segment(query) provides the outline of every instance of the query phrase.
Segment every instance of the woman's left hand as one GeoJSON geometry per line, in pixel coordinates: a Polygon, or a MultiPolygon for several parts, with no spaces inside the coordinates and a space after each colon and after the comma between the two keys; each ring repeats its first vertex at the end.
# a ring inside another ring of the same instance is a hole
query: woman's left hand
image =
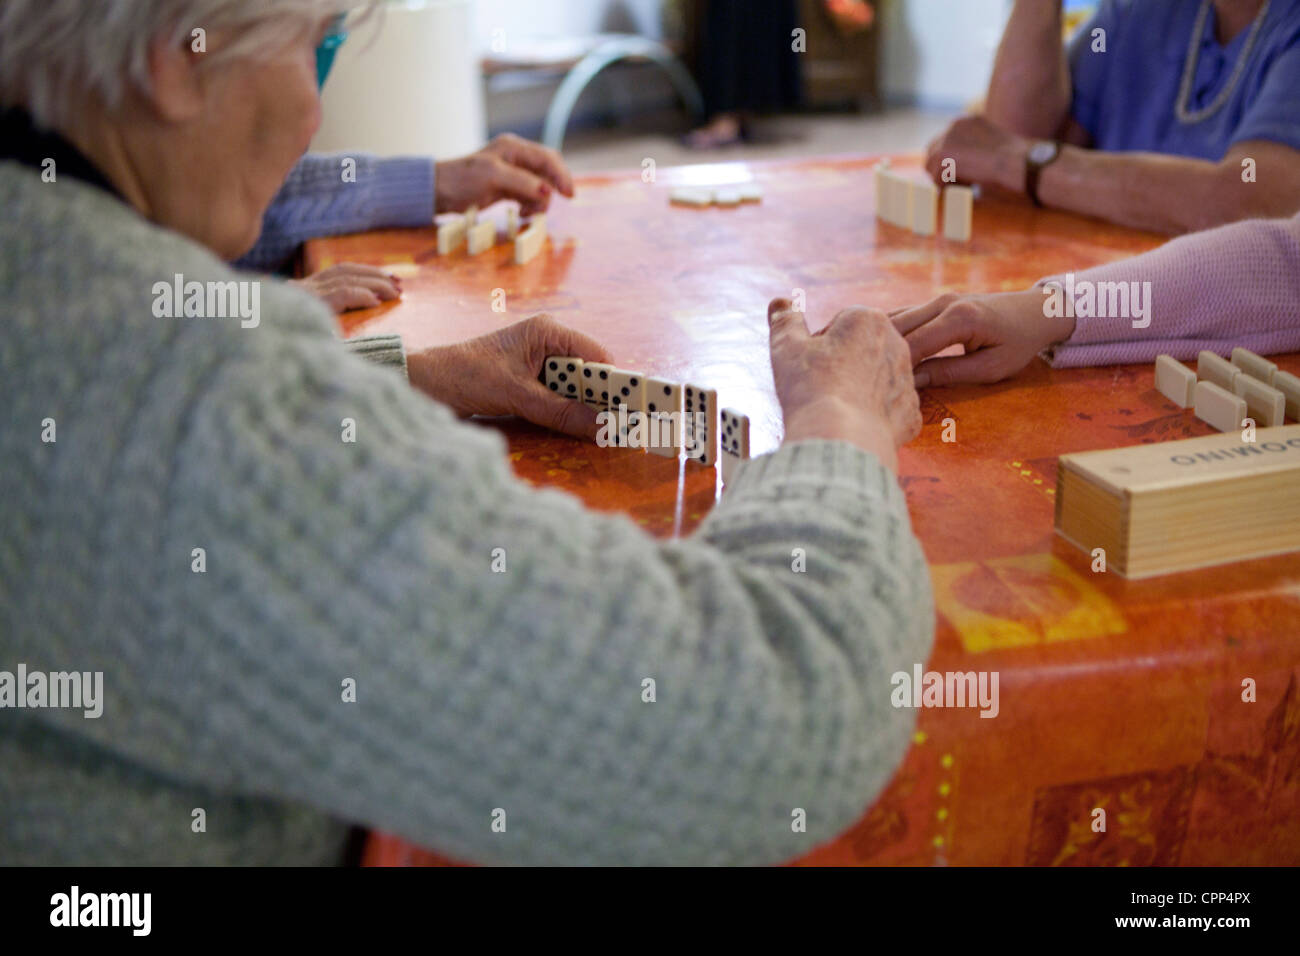
{"type": "Polygon", "coordinates": [[[550,149],[512,134],[503,134],[493,139],[488,146],[466,157],[435,163],[435,209],[437,213],[463,211],[472,206],[485,207],[501,199],[518,200],[524,216],[546,211],[554,191],[571,198],[574,193],[572,177],[559,154],[550,149]]]}
{"type": "Polygon", "coordinates": [[[594,440],[598,431],[597,411],[579,401],[563,398],[550,390],[538,379],[545,359],[550,356],[578,357],[588,361],[609,362],[612,358],[601,345],[589,337],[562,325],[549,316],[541,313],[493,333],[455,345],[433,348],[408,356],[408,373],[411,384],[453,409],[460,416],[514,416],[572,436],[594,440]]]}
{"type": "Polygon", "coordinates": [[[337,314],[353,309],[372,308],[401,296],[401,283],[400,278],[374,266],[355,263],[340,263],[305,278],[296,280],[289,280],[291,284],[311,293],[324,301],[337,314]]]}

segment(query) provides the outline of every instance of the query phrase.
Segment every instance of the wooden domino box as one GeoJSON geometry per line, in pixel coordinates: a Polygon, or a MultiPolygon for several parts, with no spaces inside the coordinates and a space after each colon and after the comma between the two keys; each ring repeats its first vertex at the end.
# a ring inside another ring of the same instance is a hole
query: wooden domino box
{"type": "Polygon", "coordinates": [[[1056,533],[1085,550],[1104,549],[1107,568],[1133,579],[1300,550],[1300,425],[1257,429],[1254,442],[1244,442],[1239,432],[1184,440],[1065,455],[1059,459],[1055,519],[1056,533]]]}

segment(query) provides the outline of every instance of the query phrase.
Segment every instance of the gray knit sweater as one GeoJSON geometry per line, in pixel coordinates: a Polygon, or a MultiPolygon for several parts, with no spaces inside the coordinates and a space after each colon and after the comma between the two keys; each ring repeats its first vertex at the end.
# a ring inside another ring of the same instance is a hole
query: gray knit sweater
{"type": "Polygon", "coordinates": [[[414,392],[401,376],[341,348],[325,307],[281,282],[262,281],[260,325],[243,329],[237,319],[155,317],[155,282],[245,279],[192,242],[151,225],[109,195],[71,179],[46,185],[30,170],[0,162],[0,309],[0,670],[103,672],[103,716],[90,720],[80,709],[0,708],[0,863],[338,863],[349,823],[380,828],[468,861],[528,863],[746,863],[779,861],[804,853],[850,826],[890,778],[907,745],[914,714],[890,707],[890,674],[927,660],[934,622],[927,572],[896,481],[872,456],[840,443],[802,442],[751,463],[694,536],[658,543],[624,517],[594,514],[561,492],[533,490],[512,477],[500,437],[414,392]],[[806,549],[806,572],[792,571],[792,549],[806,549]],[[492,570],[496,548],[504,549],[505,572],[492,570]]]}

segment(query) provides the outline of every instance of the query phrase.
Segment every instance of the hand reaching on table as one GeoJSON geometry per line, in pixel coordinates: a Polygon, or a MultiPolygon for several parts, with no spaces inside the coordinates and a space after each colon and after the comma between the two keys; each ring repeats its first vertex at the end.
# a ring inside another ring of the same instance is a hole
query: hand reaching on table
{"type": "Polygon", "coordinates": [[[1021,292],[974,296],[944,295],[924,305],[890,313],[894,325],[904,337],[910,352],[917,388],[958,384],[993,383],[1014,375],[1030,363],[1039,352],[1070,337],[1075,327],[1073,318],[1045,316],[1043,293],[1036,288],[1021,292]],[[930,357],[954,344],[962,344],[966,354],[959,356],[930,357]]]}
{"type": "Polygon", "coordinates": [[[401,294],[401,283],[398,277],[385,272],[382,268],[354,263],[340,263],[301,280],[290,280],[290,284],[303,289],[323,300],[336,313],[378,306],[382,302],[399,298],[401,294]]]}
{"type": "Polygon", "coordinates": [[[784,412],[786,440],[820,439],[848,441],[876,455],[889,469],[897,471],[897,447],[915,437],[920,432],[921,418],[906,345],[887,317],[879,310],[856,307],[841,310],[827,327],[814,335],[809,333],[802,313],[793,311],[788,299],[775,299],[769,304],[770,346],[776,391],[784,412]]]}
{"type": "Polygon", "coordinates": [[[435,209],[437,213],[462,211],[472,206],[484,207],[503,198],[521,202],[521,213],[526,216],[547,210],[553,192],[558,191],[568,198],[574,194],[572,178],[561,157],[555,151],[512,134],[503,134],[493,139],[488,146],[466,157],[435,163],[435,209]]]}
{"type": "Polygon", "coordinates": [[[515,416],[567,435],[594,440],[598,431],[597,412],[583,403],[558,396],[539,381],[539,373],[547,356],[571,356],[593,361],[610,362],[610,354],[596,341],[555,321],[549,316],[541,313],[493,333],[450,346],[436,347],[408,356],[408,372],[411,384],[452,408],[460,416],[515,416]]]}

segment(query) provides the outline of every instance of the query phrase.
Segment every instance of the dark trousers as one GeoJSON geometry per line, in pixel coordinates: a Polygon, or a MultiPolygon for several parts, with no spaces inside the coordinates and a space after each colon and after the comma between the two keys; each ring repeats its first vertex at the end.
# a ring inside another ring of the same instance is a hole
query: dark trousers
{"type": "Polygon", "coordinates": [[[792,49],[796,24],[796,0],[703,0],[705,6],[697,67],[707,115],[736,111],[769,112],[784,110],[800,105],[799,54],[792,49]]]}

